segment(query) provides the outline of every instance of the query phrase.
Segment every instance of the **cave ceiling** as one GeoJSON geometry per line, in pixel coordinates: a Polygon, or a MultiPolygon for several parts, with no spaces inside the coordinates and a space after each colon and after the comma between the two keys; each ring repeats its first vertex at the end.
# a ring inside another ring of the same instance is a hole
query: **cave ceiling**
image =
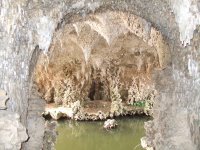
{"type": "Polygon", "coordinates": [[[120,12],[114,12],[110,11],[105,13],[95,14],[89,15],[86,20],[80,22],[76,22],[71,24],[67,24],[60,30],[55,34],[54,39],[51,45],[49,52],[49,63],[55,64],[59,67],[59,64],[72,61],[76,61],[80,63],[88,65],[89,64],[97,68],[101,68],[110,64],[111,63],[117,66],[122,66],[131,67],[134,71],[138,72],[143,71],[148,71],[154,68],[164,68],[169,61],[169,54],[168,47],[163,38],[160,32],[150,26],[152,25],[145,20],[134,15],[120,12]]]}
{"type": "Polygon", "coordinates": [[[132,79],[135,77],[146,76],[148,79],[154,70],[164,69],[169,64],[170,60],[169,48],[161,33],[155,29],[152,25],[145,20],[132,14],[120,12],[107,11],[109,12],[92,14],[88,15],[85,20],[75,22],[66,24],[56,32],[48,53],[41,54],[36,67],[35,76],[35,80],[40,90],[44,94],[52,89],[60,89],[56,85],[60,86],[61,83],[68,82],[70,79],[70,86],[74,84],[81,94],[83,88],[87,92],[94,79],[95,80],[101,80],[101,82],[109,81],[109,84],[115,80],[120,82],[127,87],[132,83],[132,79]]]}

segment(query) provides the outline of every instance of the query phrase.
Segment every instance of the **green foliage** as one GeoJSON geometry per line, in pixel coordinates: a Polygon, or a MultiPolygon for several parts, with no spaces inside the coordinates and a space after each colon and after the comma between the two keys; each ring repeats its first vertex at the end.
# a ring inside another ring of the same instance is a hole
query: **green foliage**
{"type": "Polygon", "coordinates": [[[138,102],[134,102],[132,105],[132,106],[141,107],[143,107],[141,108],[145,107],[146,103],[145,101],[136,101],[138,102]]]}
{"type": "Polygon", "coordinates": [[[150,115],[151,116],[153,112],[152,111],[153,105],[153,101],[148,99],[144,99],[146,100],[138,101],[137,101],[132,104],[130,104],[131,106],[143,108],[144,110],[144,112],[146,115],[150,115]]]}

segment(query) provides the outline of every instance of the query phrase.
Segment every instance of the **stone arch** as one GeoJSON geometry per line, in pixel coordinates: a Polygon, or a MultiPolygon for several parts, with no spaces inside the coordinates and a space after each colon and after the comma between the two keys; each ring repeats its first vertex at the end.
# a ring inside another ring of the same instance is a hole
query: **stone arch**
{"type": "MultiPolygon", "coordinates": [[[[155,68],[163,70],[170,62],[170,52],[169,47],[167,43],[164,39],[162,34],[157,30],[147,21],[137,16],[130,13],[118,11],[112,11],[108,10],[108,11],[100,13],[90,13],[83,19],[80,17],[75,17],[78,21],[70,23],[71,22],[64,23],[57,28],[52,42],[48,52],[46,53],[51,57],[47,57],[48,61],[47,66],[49,66],[45,72],[44,65],[40,70],[40,74],[47,75],[42,77],[42,79],[48,79],[42,83],[47,85],[46,90],[42,92],[44,97],[51,100],[51,89],[55,89],[54,85],[57,83],[52,82],[60,77],[60,81],[64,81],[63,75],[64,77],[65,72],[61,72],[58,76],[54,76],[54,74],[62,70],[56,70],[60,64],[60,69],[63,67],[71,67],[75,70],[66,73],[73,75],[74,85],[81,77],[84,81],[80,83],[79,87],[86,88],[84,82],[88,80],[89,76],[84,73],[91,69],[86,67],[88,63],[96,63],[95,67],[99,68],[107,65],[111,58],[114,61],[119,58],[118,54],[123,55],[122,52],[125,48],[127,52],[130,52],[134,59],[134,61],[130,60],[132,58],[127,56],[130,62],[129,66],[135,66],[135,71],[139,73],[146,71],[144,74],[155,68]],[[78,63],[79,70],[71,66],[71,63],[78,63]],[[119,38],[123,38],[123,35],[129,37],[132,41],[127,38],[120,42],[119,38]],[[102,41],[104,44],[104,48],[98,45],[99,41],[102,41]],[[118,46],[117,43],[123,45],[119,50],[118,46]],[[82,50],[83,55],[79,52],[82,50]],[[74,50],[78,48],[78,52],[74,50]],[[113,45],[114,40],[116,44],[113,45]],[[72,46],[76,44],[76,47],[72,46]],[[65,50],[59,50],[65,48],[65,50]],[[55,68],[55,71],[51,70],[55,68]],[[64,42],[67,41],[67,44],[64,42]],[[70,46],[70,42],[72,43],[70,46]],[[106,58],[109,56],[110,58],[106,58]],[[55,46],[57,49],[56,51],[55,46]],[[58,64],[54,63],[57,62],[58,64]]],[[[119,64],[117,65],[122,65],[124,60],[120,60],[119,64]]],[[[45,60],[43,56],[40,58],[40,62],[45,60]]],[[[43,89],[45,85],[41,85],[43,89]]],[[[38,82],[42,81],[39,78],[38,82]]],[[[73,14],[71,17],[74,18],[73,14]]]]}
{"type": "MultiPolygon", "coordinates": [[[[166,22],[168,21],[166,21],[167,19],[161,23],[161,24],[156,21],[153,19],[151,19],[155,17],[154,16],[150,14],[150,20],[149,18],[150,22],[156,23],[153,25],[158,26],[158,29],[161,29],[163,34],[164,32],[166,36],[167,35],[168,40],[174,40],[172,39],[176,40],[177,38],[176,34],[174,35],[170,33],[169,34],[168,36],[167,33],[168,29],[170,32],[175,30],[177,33],[177,30],[176,29],[172,30],[173,26],[170,28],[168,24],[166,22]],[[164,25],[165,23],[166,25],[166,26],[164,25]],[[167,27],[167,28],[164,27],[168,26],[167,27]]],[[[150,44],[154,43],[155,47],[156,47],[160,58],[160,61],[159,62],[162,69],[162,67],[165,68],[167,66],[168,62],[169,58],[168,60],[169,55],[162,55],[164,54],[168,54],[168,50],[167,52],[163,52],[162,49],[162,47],[166,47],[164,46],[166,45],[161,42],[163,44],[156,43],[155,44],[153,40],[155,38],[153,38],[150,40],[150,44]]],[[[158,38],[159,40],[157,41],[162,41],[164,38],[163,37],[159,38],[160,37],[158,32],[157,32],[153,30],[152,31],[152,37],[159,37],[158,38]]],[[[137,8],[136,8],[132,11],[136,13],[134,14],[138,14],[143,11],[144,12],[145,12],[145,8],[143,8],[143,10],[137,12],[138,7],[139,9],[139,4],[136,5],[137,8]]],[[[143,18],[148,18],[148,15],[146,14],[141,14],[138,16],[142,15],[140,16],[147,16],[143,18]]],[[[114,7],[114,6],[118,7],[120,7],[116,4],[111,5],[114,7]]],[[[57,30],[61,27],[59,24],[57,30]]],[[[75,13],[79,11],[80,10],[75,10],[75,13]]],[[[67,17],[65,18],[64,16],[63,20],[65,20],[67,17]]],[[[65,21],[68,22],[69,23],[70,21],[65,21]]],[[[166,71],[165,74],[167,74],[166,71]]],[[[122,9],[124,8],[119,8],[122,9]]],[[[109,4],[108,6],[110,6],[109,4]]],[[[69,15],[68,13],[67,15],[69,15]]],[[[72,16],[74,16],[73,14],[72,16]]],[[[64,21],[62,21],[64,22],[66,22],[64,21]]]]}

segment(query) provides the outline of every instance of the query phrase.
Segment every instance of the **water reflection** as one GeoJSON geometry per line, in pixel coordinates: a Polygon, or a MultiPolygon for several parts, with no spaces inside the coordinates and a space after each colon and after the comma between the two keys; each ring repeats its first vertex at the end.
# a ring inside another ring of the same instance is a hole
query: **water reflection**
{"type": "Polygon", "coordinates": [[[113,130],[107,131],[103,128],[103,122],[78,122],[69,120],[65,121],[60,121],[58,124],[58,129],[57,127],[58,135],[56,145],[56,150],[139,150],[143,149],[139,146],[141,137],[144,136],[144,130],[143,126],[145,120],[146,122],[148,118],[124,118],[122,119],[117,119],[119,126],[118,128],[113,130]]]}

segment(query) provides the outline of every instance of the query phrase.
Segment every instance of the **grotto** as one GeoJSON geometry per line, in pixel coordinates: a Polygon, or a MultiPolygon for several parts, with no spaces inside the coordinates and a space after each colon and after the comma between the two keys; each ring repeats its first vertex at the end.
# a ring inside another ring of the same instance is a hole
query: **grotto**
{"type": "Polygon", "coordinates": [[[47,116],[48,112],[55,119],[60,119],[62,111],[52,112],[52,107],[59,106],[63,106],[74,109],[74,111],[82,111],[79,113],[75,112],[63,113],[64,116],[74,117],[79,120],[94,120],[98,119],[98,113],[100,113],[102,119],[112,116],[118,116],[122,114],[142,113],[142,109],[136,109],[128,105],[130,105],[146,103],[145,111],[148,115],[155,96],[155,90],[153,81],[151,79],[153,69],[158,71],[164,69],[169,63],[170,54],[168,45],[165,43],[161,33],[154,28],[147,22],[143,19],[131,14],[120,12],[107,11],[104,13],[100,13],[89,15],[85,21],[81,21],[66,25],[56,33],[48,53],[41,55],[35,69],[34,81],[36,89],[47,103],[50,103],[49,108],[46,113],[47,116]],[[79,109],[82,105],[83,110],[79,109]]]}
{"type": "Polygon", "coordinates": [[[200,0],[137,0],[133,1],[129,0],[50,0],[1,0],[0,5],[0,62],[0,150],[54,150],[63,150],[67,149],[82,150],[136,149],[157,150],[200,150],[200,145],[200,69],[200,0]],[[112,117],[117,120],[117,129],[108,130],[102,130],[102,121],[111,121],[112,117]],[[121,143],[122,147],[115,143],[121,143]]]}

